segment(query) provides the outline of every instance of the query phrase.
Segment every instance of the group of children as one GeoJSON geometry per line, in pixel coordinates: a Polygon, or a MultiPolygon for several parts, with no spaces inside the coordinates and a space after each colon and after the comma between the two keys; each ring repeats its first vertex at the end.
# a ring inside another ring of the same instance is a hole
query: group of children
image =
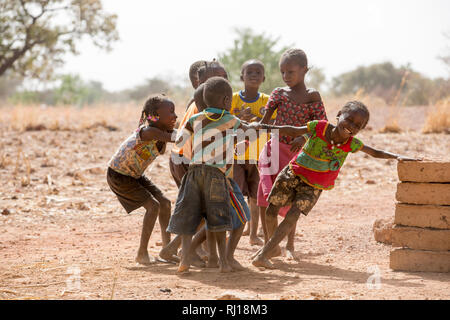
{"type": "Polygon", "coordinates": [[[279,67],[286,87],[274,89],[269,97],[258,90],[265,79],[263,62],[255,59],[246,61],[242,66],[240,79],[244,82],[244,89],[233,94],[224,65],[217,61],[197,61],[190,67],[189,76],[195,90],[176,131],[175,126],[177,118],[173,102],[165,95],[157,95],[146,100],[137,130],[124,141],[108,163],[107,183],[128,213],[140,207],[146,208],[136,262],[147,265],[152,262],[146,249],[157,217],[161,227],[163,247],[159,255],[161,259],[179,263],[178,273],[188,272],[191,265],[199,267],[218,267],[221,272],[245,269],[233,256],[247,221],[251,244],[263,246],[252,256],[252,264],[258,267],[274,268],[270,258],[281,254],[280,242],[287,236],[286,254],[290,257],[294,257],[294,238],[297,220],[301,214],[307,215],[317,202],[322,191],[331,189],[348,154],[361,151],[377,158],[405,160],[416,160],[366,146],[354,136],[365,127],[369,119],[369,111],[361,101],[350,101],[338,112],[336,125],[328,122],[324,106],[319,93],[305,86],[305,76],[308,71],[307,57],[301,49],[289,49],[281,55],[279,67]],[[175,207],[171,216],[171,203],[157,187],[144,175],[144,171],[158,155],[164,153],[167,142],[174,142],[169,162],[170,171],[179,189],[175,207]],[[264,235],[264,242],[258,238],[258,220],[260,220],[264,235]],[[278,215],[285,217],[278,226],[278,215]],[[171,233],[177,235],[171,240],[171,233]]]}

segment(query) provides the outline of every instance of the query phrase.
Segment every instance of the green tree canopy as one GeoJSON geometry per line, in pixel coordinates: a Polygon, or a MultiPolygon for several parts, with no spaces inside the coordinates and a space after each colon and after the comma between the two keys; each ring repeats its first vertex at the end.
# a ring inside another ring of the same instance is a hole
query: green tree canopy
{"type": "Polygon", "coordinates": [[[105,13],[100,0],[0,0],[0,77],[9,70],[27,77],[43,79],[48,79],[52,76],[54,69],[64,62],[64,55],[69,52],[73,54],[77,54],[76,44],[85,36],[91,39],[96,46],[106,50],[110,50],[111,43],[119,39],[116,29],[116,15],[105,13]]]}

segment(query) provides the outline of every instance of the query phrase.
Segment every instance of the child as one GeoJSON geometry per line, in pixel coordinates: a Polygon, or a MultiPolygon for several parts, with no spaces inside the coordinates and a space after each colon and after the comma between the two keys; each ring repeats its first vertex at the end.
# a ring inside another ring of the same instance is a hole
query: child
{"type": "MultiPolygon", "coordinates": [[[[257,236],[259,213],[257,205],[257,196],[259,181],[259,176],[257,164],[261,148],[258,146],[264,146],[267,141],[267,135],[262,135],[250,145],[249,145],[244,155],[235,157],[238,163],[234,165],[233,172],[233,178],[236,182],[244,195],[248,197],[251,214],[251,221],[248,228],[249,232],[244,231],[243,235],[250,234],[250,245],[262,245],[263,243],[257,236]]],[[[230,113],[235,115],[242,120],[247,121],[253,120],[258,122],[262,119],[269,96],[258,91],[260,86],[265,81],[264,69],[264,65],[260,60],[252,59],[247,61],[242,65],[240,78],[244,83],[244,90],[234,93],[230,113]]],[[[276,113],[275,111],[271,119],[275,119],[276,113]]]]}
{"type": "Polygon", "coordinates": [[[108,163],[107,182],[123,207],[129,213],[141,207],[147,209],[144,217],[140,245],[136,259],[137,263],[146,264],[151,263],[147,248],[150,237],[157,217],[159,217],[163,246],[170,242],[170,235],[166,230],[170,216],[171,208],[171,203],[163,194],[161,190],[144,175],[146,168],[154,161],[156,157],[164,153],[167,142],[173,142],[175,135],[173,131],[177,118],[173,102],[163,95],[154,95],[147,100],[142,111],[138,129],[124,141],[108,163]]]}
{"type": "MultiPolygon", "coordinates": [[[[261,123],[268,123],[275,111],[277,111],[275,125],[305,126],[308,121],[317,120],[326,120],[327,118],[320,94],[316,90],[307,88],[305,84],[305,76],[309,69],[306,54],[301,49],[289,49],[282,54],[280,61],[280,70],[284,82],[286,83],[287,87],[279,88],[274,89],[266,106],[266,111],[261,123]]],[[[301,136],[293,140],[291,137],[283,136],[278,137],[272,137],[261,153],[258,165],[260,174],[260,181],[258,191],[258,204],[261,208],[261,221],[264,229],[265,225],[265,209],[269,204],[266,199],[278,174],[301,147],[306,139],[301,136]],[[280,150],[271,150],[278,146],[280,150]],[[268,170],[268,166],[273,167],[268,170]]],[[[289,234],[286,249],[286,254],[289,259],[294,259],[294,248],[295,224],[289,234]]],[[[269,239],[275,230],[268,225],[265,235],[265,242],[269,239]]],[[[280,255],[280,248],[276,247],[272,255],[280,255]]],[[[288,208],[284,208],[280,211],[280,215],[284,216],[288,208]]]]}
{"type": "Polygon", "coordinates": [[[281,126],[281,127],[262,125],[263,128],[269,127],[273,129],[279,129],[281,134],[285,134],[294,137],[307,133],[311,135],[302,149],[280,173],[276,179],[268,198],[270,204],[266,212],[266,221],[268,228],[276,229],[270,239],[256,255],[252,262],[256,267],[274,268],[273,264],[268,260],[270,253],[280,242],[296,223],[301,213],[307,215],[316,203],[322,191],[332,189],[341,168],[349,153],[354,153],[360,150],[375,158],[406,160],[416,160],[373,148],[363,144],[360,140],[354,137],[359,131],[365,127],[369,119],[369,111],[363,103],[356,101],[350,101],[337,113],[337,124],[334,125],[324,120],[309,121],[305,127],[281,126]],[[277,214],[280,208],[290,204],[291,206],[284,219],[277,228],[276,224],[277,214]]]}
{"type": "MultiPolygon", "coordinates": [[[[203,60],[200,60],[195,62],[190,66],[189,71],[189,78],[193,88],[196,89],[197,89],[200,84],[198,76],[198,69],[203,66],[207,62],[203,60]]],[[[186,111],[194,101],[194,98],[191,98],[188,103],[186,107],[186,111]]]]}
{"type": "MultiPolygon", "coordinates": [[[[192,149],[192,158],[188,171],[182,180],[174,212],[170,220],[168,228],[169,232],[182,235],[182,254],[178,272],[188,272],[191,263],[189,258],[192,236],[195,232],[201,220],[205,218],[208,231],[213,234],[219,248],[219,266],[220,272],[228,272],[233,271],[233,262],[229,258],[236,246],[240,236],[232,234],[227,245],[225,234],[233,229],[230,211],[230,190],[234,189],[227,179],[232,173],[233,153],[228,150],[233,150],[234,138],[228,131],[230,130],[234,132],[238,129],[246,130],[254,127],[243,123],[227,111],[231,108],[232,90],[228,81],[220,77],[213,77],[205,81],[203,99],[208,108],[190,118],[184,129],[193,140],[192,149]]],[[[242,233],[243,226],[237,233],[242,233]]]]}

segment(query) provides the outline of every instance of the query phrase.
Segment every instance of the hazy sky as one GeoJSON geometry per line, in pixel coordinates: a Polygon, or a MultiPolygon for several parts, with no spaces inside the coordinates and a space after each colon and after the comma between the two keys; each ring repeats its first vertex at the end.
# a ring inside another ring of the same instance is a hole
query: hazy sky
{"type": "Polygon", "coordinates": [[[447,76],[448,72],[437,57],[449,50],[450,42],[443,36],[444,31],[450,33],[450,0],[444,0],[272,0],[227,0],[223,1],[205,0],[177,1],[126,0],[102,0],[106,11],[118,14],[118,29],[121,39],[110,53],[101,52],[86,41],[80,44],[81,55],[68,57],[67,63],[62,72],[79,73],[83,79],[101,81],[106,89],[115,90],[127,88],[142,83],[147,77],[160,76],[177,80],[186,77],[190,63],[200,59],[210,59],[233,45],[233,27],[250,27],[256,32],[280,37],[280,45],[292,45],[305,51],[312,66],[323,68],[328,80],[341,73],[359,66],[388,60],[399,66],[410,62],[414,69],[430,77],[447,76]]]}

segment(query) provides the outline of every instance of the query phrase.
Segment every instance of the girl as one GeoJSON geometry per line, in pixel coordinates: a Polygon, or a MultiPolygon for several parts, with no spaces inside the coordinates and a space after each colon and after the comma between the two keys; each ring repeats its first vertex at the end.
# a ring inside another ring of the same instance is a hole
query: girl
{"type": "MultiPolygon", "coordinates": [[[[260,123],[267,124],[270,120],[275,111],[277,111],[275,125],[280,125],[303,126],[309,121],[316,120],[326,120],[326,113],[319,92],[313,89],[306,88],[305,81],[305,76],[309,69],[306,55],[301,49],[289,49],[282,54],[280,61],[280,71],[284,82],[286,83],[287,87],[279,88],[274,89],[265,108],[265,114],[260,123]]],[[[260,216],[266,242],[273,234],[274,228],[265,224],[265,211],[269,204],[266,199],[278,174],[301,147],[305,143],[305,138],[301,136],[293,140],[291,137],[283,136],[272,136],[272,138],[265,146],[260,156],[258,164],[260,175],[260,180],[258,188],[257,204],[260,208],[260,216]],[[275,149],[279,146],[279,150],[275,149]]],[[[289,259],[294,259],[294,247],[295,225],[294,225],[288,237],[288,241],[286,247],[286,253],[289,259]]],[[[279,247],[276,247],[272,255],[279,255],[281,251],[279,247]]],[[[280,211],[280,215],[284,216],[289,208],[287,207],[280,211]]]]}
{"type": "Polygon", "coordinates": [[[163,246],[170,242],[170,235],[166,230],[170,218],[171,204],[159,188],[150,181],[144,174],[147,167],[154,161],[156,157],[164,153],[167,142],[173,142],[175,138],[174,129],[177,117],[175,113],[175,107],[173,102],[163,95],[156,95],[149,98],[144,105],[139,123],[138,129],[123,142],[109,162],[107,174],[107,182],[123,207],[129,213],[141,207],[147,209],[144,217],[141,238],[136,261],[142,264],[147,264],[151,263],[147,248],[157,216],[160,222],[163,246]]]}
{"type": "Polygon", "coordinates": [[[304,127],[283,126],[279,127],[266,125],[262,125],[262,129],[279,129],[281,133],[296,137],[307,133],[311,135],[303,148],[280,173],[276,179],[268,198],[270,204],[266,212],[267,226],[276,230],[265,245],[255,256],[252,262],[256,267],[274,268],[273,264],[269,261],[270,253],[280,242],[296,223],[301,213],[307,215],[317,202],[322,191],[332,189],[341,168],[345,161],[348,154],[361,151],[375,158],[405,160],[417,160],[367,146],[354,136],[365,127],[369,119],[369,112],[365,105],[357,101],[350,101],[337,113],[337,124],[333,125],[326,121],[310,121],[304,127]],[[277,228],[276,224],[277,214],[280,208],[287,205],[292,205],[284,219],[277,228]]]}

